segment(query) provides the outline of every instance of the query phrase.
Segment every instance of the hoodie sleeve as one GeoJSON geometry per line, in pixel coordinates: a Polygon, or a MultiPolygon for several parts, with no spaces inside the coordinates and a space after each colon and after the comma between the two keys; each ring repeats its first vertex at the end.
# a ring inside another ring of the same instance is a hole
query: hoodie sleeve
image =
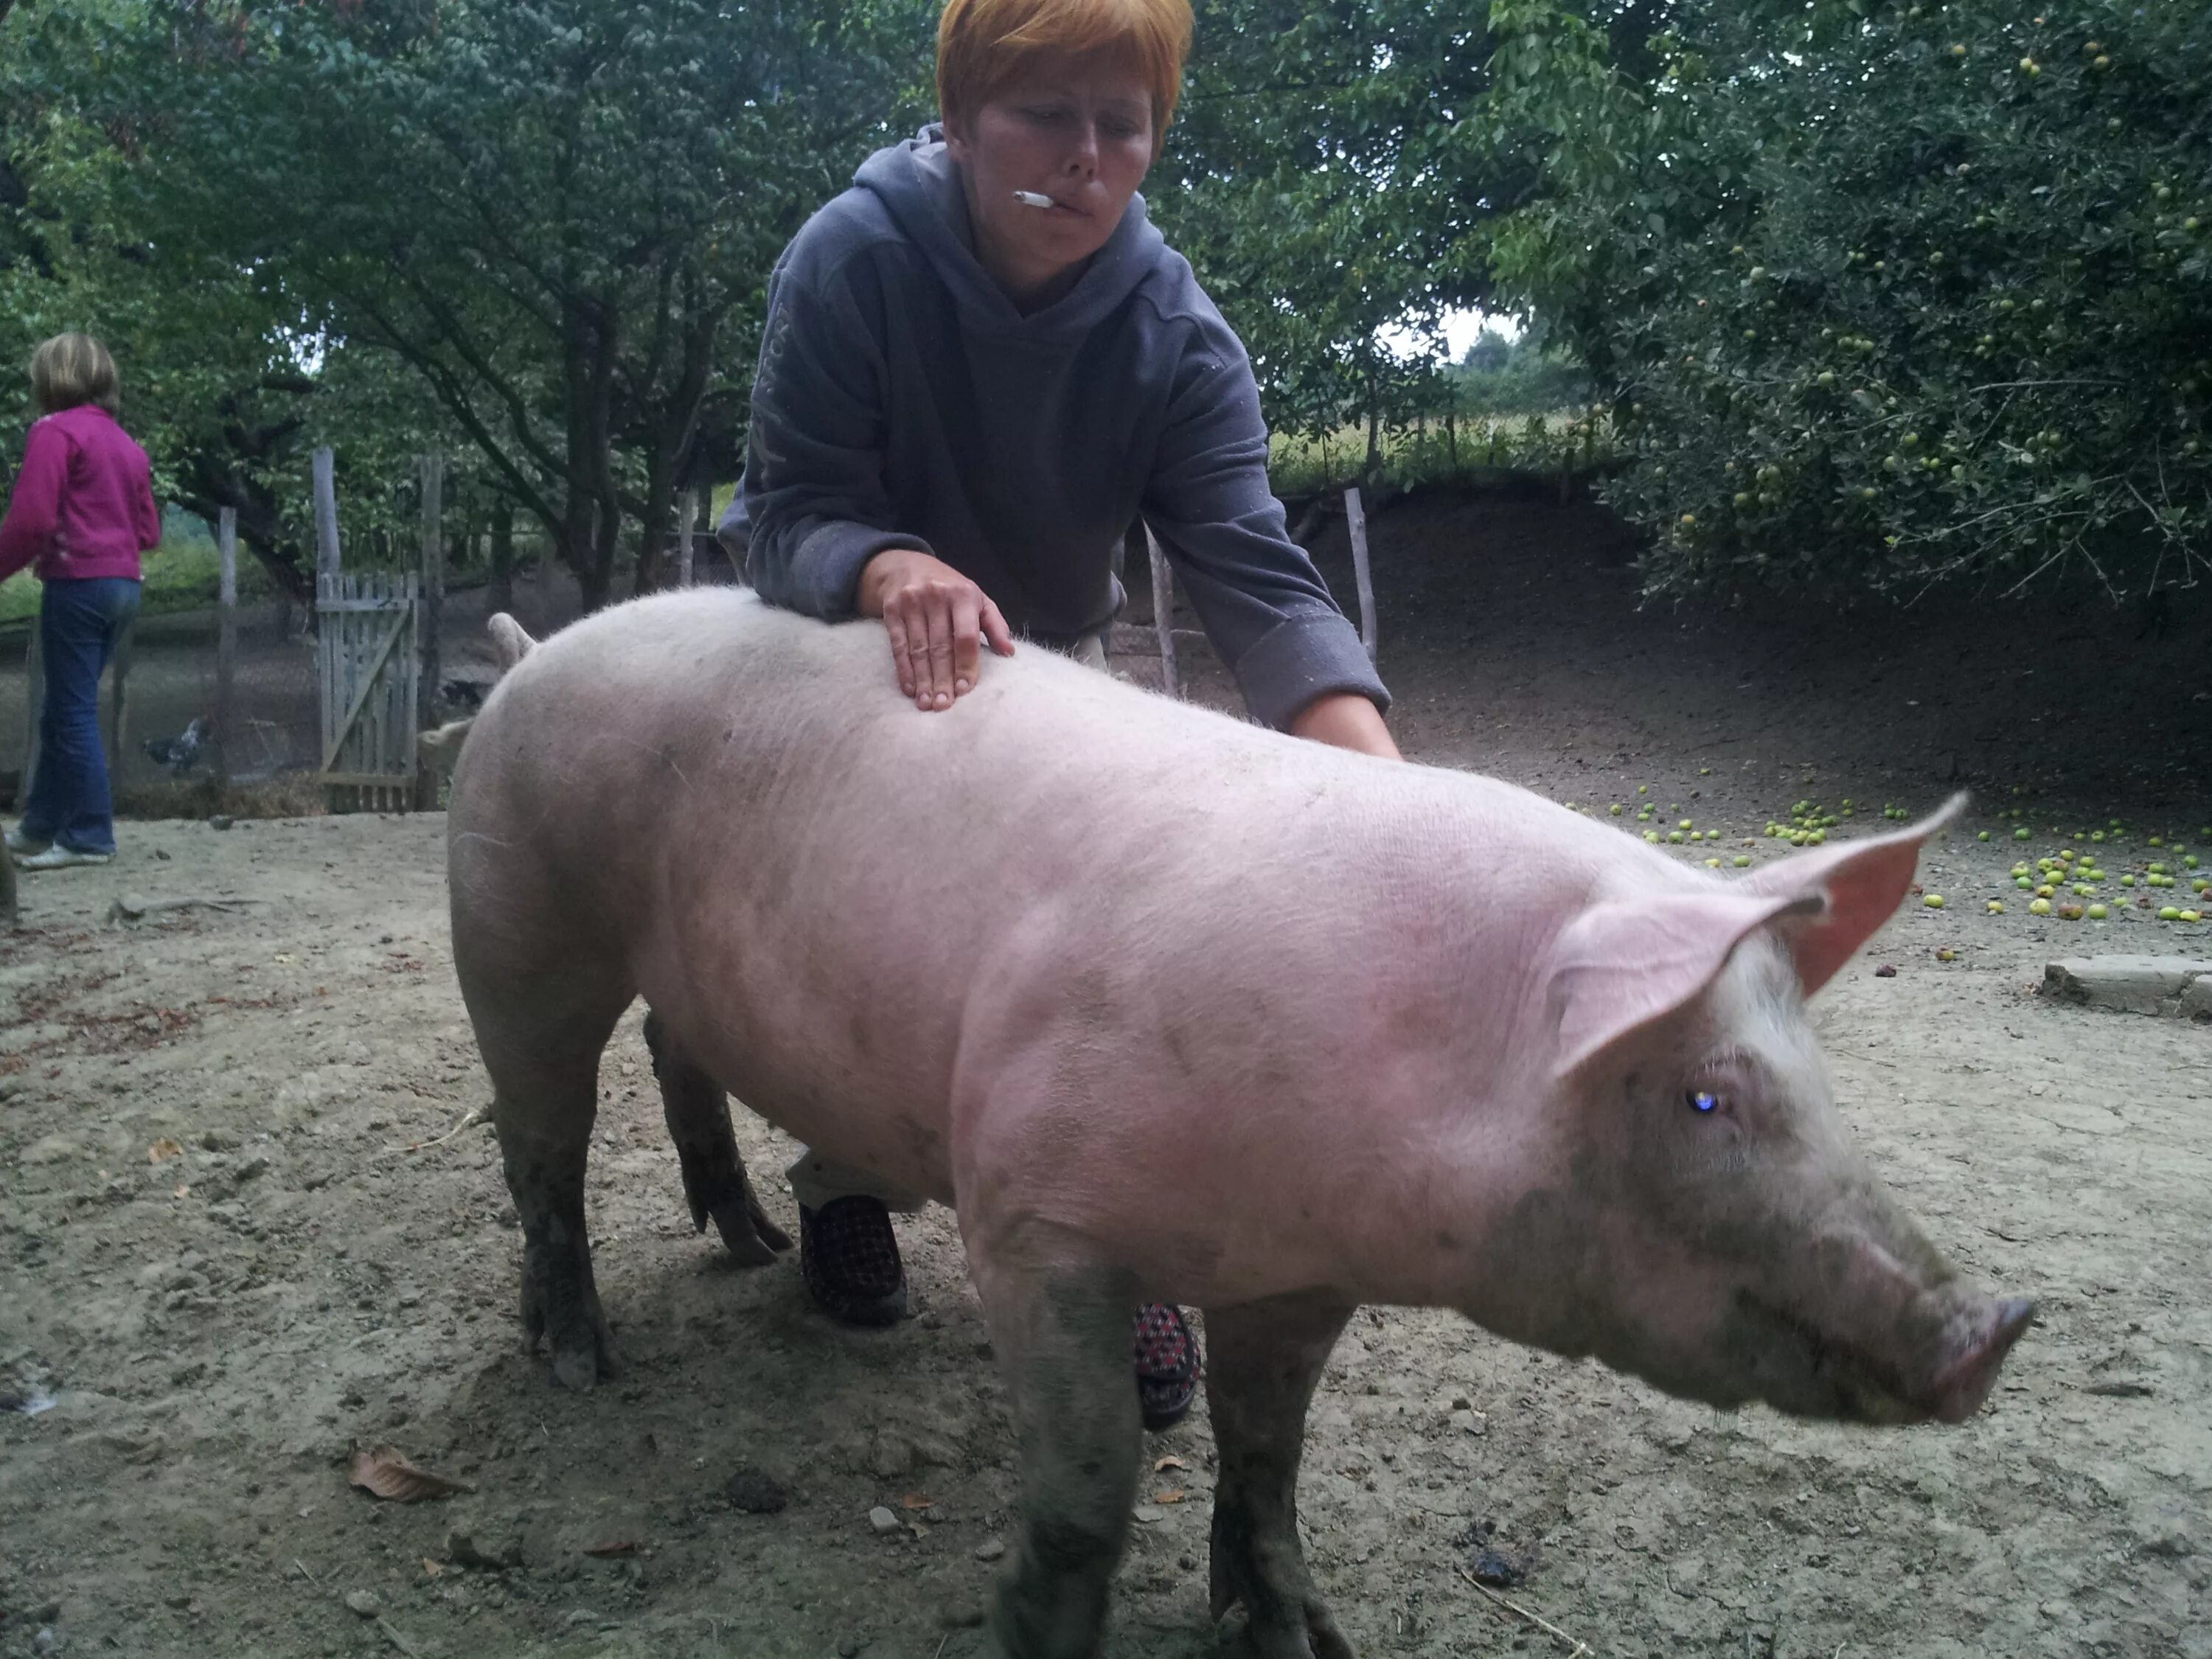
{"type": "Polygon", "coordinates": [[[927,540],[896,527],[881,470],[887,416],[880,391],[884,380],[877,337],[842,282],[822,292],[786,266],[773,277],[752,399],[741,515],[734,504],[721,530],[724,542],[748,541],[747,576],[763,600],[818,617],[838,620],[854,615],[859,574],[874,555],[895,546],[933,552],[927,540]]]}
{"type": "Polygon", "coordinates": [[[23,462],[14,482],[4,520],[0,520],[0,580],[4,580],[51,550],[58,530],[60,504],[69,463],[69,444],[66,435],[50,420],[34,422],[27,438],[23,462]]]}
{"type": "Polygon", "coordinates": [[[1266,429],[1248,356],[1234,340],[1209,339],[1202,330],[1186,351],[1142,512],[1191,596],[1209,638],[1231,670],[1254,718],[1282,730],[1310,703],[1324,694],[1357,691],[1386,711],[1390,701],[1354,629],[1341,613],[1309,557],[1288,536],[1282,505],[1268,488],[1266,429]]]}

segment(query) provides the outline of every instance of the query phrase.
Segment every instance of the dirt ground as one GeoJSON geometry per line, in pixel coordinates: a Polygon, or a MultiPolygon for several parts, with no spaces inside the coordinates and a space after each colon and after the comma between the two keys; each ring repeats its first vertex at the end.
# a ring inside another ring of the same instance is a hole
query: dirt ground
{"type": "MultiPolygon", "coordinates": [[[[520,1243],[488,1130],[460,1125],[489,1097],[451,974],[441,817],[127,823],[113,866],[25,879],[27,927],[0,943],[0,1383],[19,1408],[0,1413],[0,1653],[968,1658],[1015,1492],[1010,1431],[949,1214],[901,1221],[917,1317],[885,1334],[841,1330],[809,1309],[793,1263],[738,1272],[690,1226],[634,1011],[608,1052],[589,1194],[600,1285],[633,1365],[622,1382],[577,1397],[521,1352],[514,1304],[520,1243]],[[346,1485],[349,1449],[386,1442],[475,1490],[434,1503],[384,1504],[346,1485]],[[745,1513],[727,1495],[741,1467],[788,1488],[780,1512],[745,1513]],[[118,896],[230,901],[107,921],[118,896]],[[872,1505],[907,1523],[879,1537],[872,1505]]],[[[1413,502],[1376,519],[1384,653],[1401,740],[1416,759],[1491,770],[1601,812],[1615,801],[1726,833],[1683,856],[1775,856],[1759,829],[1799,799],[1929,807],[1963,775],[1983,795],[1923,869],[1945,908],[1909,908],[1815,1004],[1848,1119],[1905,1202],[1970,1274],[2042,1304],[1990,1407],[1964,1427],[1875,1433],[1684,1406],[1599,1369],[1513,1349],[1445,1315],[1383,1309],[1361,1315],[1334,1358],[1310,1423],[1302,1507],[1316,1575],[1365,1656],[1568,1651],[1483,1598],[1462,1575],[1477,1525],[1536,1562],[1512,1600],[1611,1658],[2212,1654],[2212,1028],[2054,1006],[2033,994],[2047,959],[2096,949],[2212,952],[2212,927],[2163,924],[2130,906],[2104,924],[2031,917],[2007,870],[2101,823],[2111,876],[2212,851],[2203,611],[2180,611],[2146,641],[2129,614],[1638,612],[1620,537],[1587,510],[1413,502]]],[[[1202,1413],[1149,1444],[1146,1477],[1107,1650],[1118,1659],[1235,1651],[1206,1615],[1209,1438],[1202,1413]]],[[[786,1225],[787,1139],[741,1115],[740,1147],[786,1225]]],[[[1340,594],[1353,591],[1334,534],[1321,552],[1340,594]]]]}

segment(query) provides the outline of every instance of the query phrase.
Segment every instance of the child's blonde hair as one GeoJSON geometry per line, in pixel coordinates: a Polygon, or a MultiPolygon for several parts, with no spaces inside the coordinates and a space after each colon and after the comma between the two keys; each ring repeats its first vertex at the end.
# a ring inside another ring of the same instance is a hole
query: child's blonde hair
{"type": "Polygon", "coordinates": [[[948,0],[939,26],[937,76],[940,112],[948,119],[964,119],[1011,82],[1036,58],[1119,47],[1133,55],[1152,92],[1155,154],[1175,111],[1194,27],[1189,0],[948,0]]]}
{"type": "Polygon", "coordinates": [[[52,414],[88,404],[94,404],[114,415],[119,410],[119,376],[112,356],[95,338],[80,332],[68,332],[49,338],[37,348],[28,365],[34,397],[44,413],[52,414]]]}

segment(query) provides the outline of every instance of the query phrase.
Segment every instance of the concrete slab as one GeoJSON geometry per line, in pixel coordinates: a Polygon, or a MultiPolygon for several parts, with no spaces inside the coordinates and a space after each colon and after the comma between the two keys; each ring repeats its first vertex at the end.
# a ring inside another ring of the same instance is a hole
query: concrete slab
{"type": "Polygon", "coordinates": [[[2043,992],[2057,999],[2093,1006],[2154,1016],[2212,1018],[2212,959],[2138,955],[2114,955],[2062,960],[2047,964],[2043,992]]]}

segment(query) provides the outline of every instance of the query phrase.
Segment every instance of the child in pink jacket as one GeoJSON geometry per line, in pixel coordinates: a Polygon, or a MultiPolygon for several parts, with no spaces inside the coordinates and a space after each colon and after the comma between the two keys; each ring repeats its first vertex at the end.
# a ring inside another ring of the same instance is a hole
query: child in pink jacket
{"type": "Polygon", "coordinates": [[[33,425],[0,529],[0,581],[33,564],[45,586],[38,623],[46,684],[38,757],[19,827],[6,831],[6,847],[26,871],[108,862],[115,850],[110,788],[97,719],[98,685],[107,662],[140,601],[142,552],[159,544],[160,525],[146,453],[117,423],[120,383],[112,357],[96,340],[72,332],[48,340],[33,354],[30,371],[35,398],[44,415],[33,425]]]}

